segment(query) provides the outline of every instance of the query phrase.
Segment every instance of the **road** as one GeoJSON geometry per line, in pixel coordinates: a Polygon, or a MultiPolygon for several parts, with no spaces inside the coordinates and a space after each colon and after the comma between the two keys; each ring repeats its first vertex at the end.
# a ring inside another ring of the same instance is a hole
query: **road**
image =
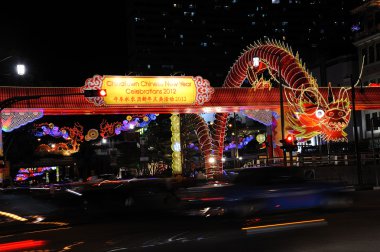
{"type": "MultiPolygon", "coordinates": [[[[133,214],[129,216],[119,213],[106,213],[96,216],[65,214],[58,216],[50,216],[43,220],[38,220],[36,209],[32,209],[31,216],[40,222],[34,223],[18,221],[8,222],[3,215],[3,221],[0,225],[0,251],[151,251],[278,251],[304,251],[308,252],[317,251],[379,251],[380,245],[380,191],[356,191],[355,196],[355,203],[353,209],[337,212],[299,212],[267,216],[254,216],[246,219],[213,217],[207,218],[183,217],[152,213],[144,215],[133,214]]],[[[41,209],[46,213],[50,206],[41,209]]]]}

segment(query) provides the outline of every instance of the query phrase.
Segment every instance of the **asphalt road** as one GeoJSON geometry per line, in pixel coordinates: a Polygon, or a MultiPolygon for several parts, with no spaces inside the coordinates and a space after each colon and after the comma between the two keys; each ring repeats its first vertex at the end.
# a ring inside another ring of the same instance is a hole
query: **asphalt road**
{"type": "MultiPolygon", "coordinates": [[[[299,212],[268,216],[256,216],[246,219],[213,217],[213,218],[177,217],[153,213],[142,215],[135,214],[127,216],[120,213],[106,213],[95,216],[77,215],[67,213],[60,216],[51,216],[43,220],[38,219],[38,209],[32,209],[28,216],[29,220],[34,218],[36,223],[14,220],[10,223],[9,218],[17,218],[3,215],[0,225],[0,251],[173,251],[301,251],[380,251],[380,191],[357,191],[355,195],[355,206],[351,209],[338,212],[299,212]]],[[[45,213],[50,209],[55,212],[56,207],[48,205],[43,207],[39,206],[45,213]]],[[[10,208],[9,200],[0,197],[1,202],[7,202],[8,212],[10,208]]],[[[35,202],[24,203],[29,205],[35,202]]]]}

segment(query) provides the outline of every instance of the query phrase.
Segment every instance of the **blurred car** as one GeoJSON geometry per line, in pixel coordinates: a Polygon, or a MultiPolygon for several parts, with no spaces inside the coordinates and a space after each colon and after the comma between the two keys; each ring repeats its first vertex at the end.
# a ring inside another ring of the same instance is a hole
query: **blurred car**
{"type": "Polygon", "coordinates": [[[242,216],[297,210],[314,209],[335,209],[348,207],[352,205],[352,199],[351,194],[353,188],[341,182],[332,182],[309,180],[304,178],[303,170],[297,167],[291,167],[275,166],[273,167],[247,168],[234,170],[229,172],[225,181],[210,181],[201,185],[185,188],[178,190],[177,195],[181,199],[180,204],[179,211],[188,215],[196,215],[207,216],[231,214],[242,216]]]}
{"type": "Polygon", "coordinates": [[[165,178],[132,178],[134,179],[122,180],[106,180],[94,183],[90,186],[83,188],[81,192],[80,191],[84,210],[89,212],[110,211],[124,211],[124,210],[141,212],[150,211],[160,211],[175,207],[178,201],[171,187],[172,183],[171,179],[165,178]]]}

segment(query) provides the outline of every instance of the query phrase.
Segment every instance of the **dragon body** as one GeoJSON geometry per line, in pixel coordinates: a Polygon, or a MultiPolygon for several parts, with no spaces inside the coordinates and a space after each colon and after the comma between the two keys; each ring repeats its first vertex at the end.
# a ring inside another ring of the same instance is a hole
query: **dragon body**
{"type": "MultiPolygon", "coordinates": [[[[285,97],[288,102],[287,111],[285,117],[287,120],[289,132],[293,133],[297,137],[303,139],[308,139],[319,134],[325,141],[347,141],[346,134],[343,130],[347,127],[350,117],[350,103],[347,88],[341,88],[339,95],[334,95],[331,91],[327,99],[319,92],[317,83],[315,78],[307,71],[305,66],[299,58],[298,53],[294,55],[290,47],[280,42],[270,40],[263,42],[258,42],[250,46],[244,51],[231,68],[223,84],[223,88],[235,88],[240,87],[245,79],[249,80],[254,88],[258,85],[263,83],[263,78],[257,77],[266,70],[278,83],[280,79],[285,83],[282,83],[285,97]],[[253,57],[260,57],[260,64],[257,66],[253,66],[253,57]]],[[[213,147],[211,153],[216,156],[218,170],[221,172],[223,167],[221,162],[224,146],[224,140],[228,113],[217,113],[215,116],[215,122],[209,136],[200,141],[201,146],[211,141],[213,147]]],[[[197,133],[203,132],[206,130],[202,127],[197,133]]]]}

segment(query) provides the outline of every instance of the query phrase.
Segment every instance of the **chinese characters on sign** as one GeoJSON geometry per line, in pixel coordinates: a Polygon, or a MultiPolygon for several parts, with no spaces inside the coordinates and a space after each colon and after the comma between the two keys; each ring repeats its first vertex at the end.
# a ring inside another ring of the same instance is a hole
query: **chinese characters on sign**
{"type": "Polygon", "coordinates": [[[147,104],[151,105],[172,104],[194,104],[196,100],[196,84],[192,77],[141,77],[119,76],[104,76],[102,84],[102,88],[107,90],[107,96],[103,98],[106,105],[114,105],[147,104]]]}

